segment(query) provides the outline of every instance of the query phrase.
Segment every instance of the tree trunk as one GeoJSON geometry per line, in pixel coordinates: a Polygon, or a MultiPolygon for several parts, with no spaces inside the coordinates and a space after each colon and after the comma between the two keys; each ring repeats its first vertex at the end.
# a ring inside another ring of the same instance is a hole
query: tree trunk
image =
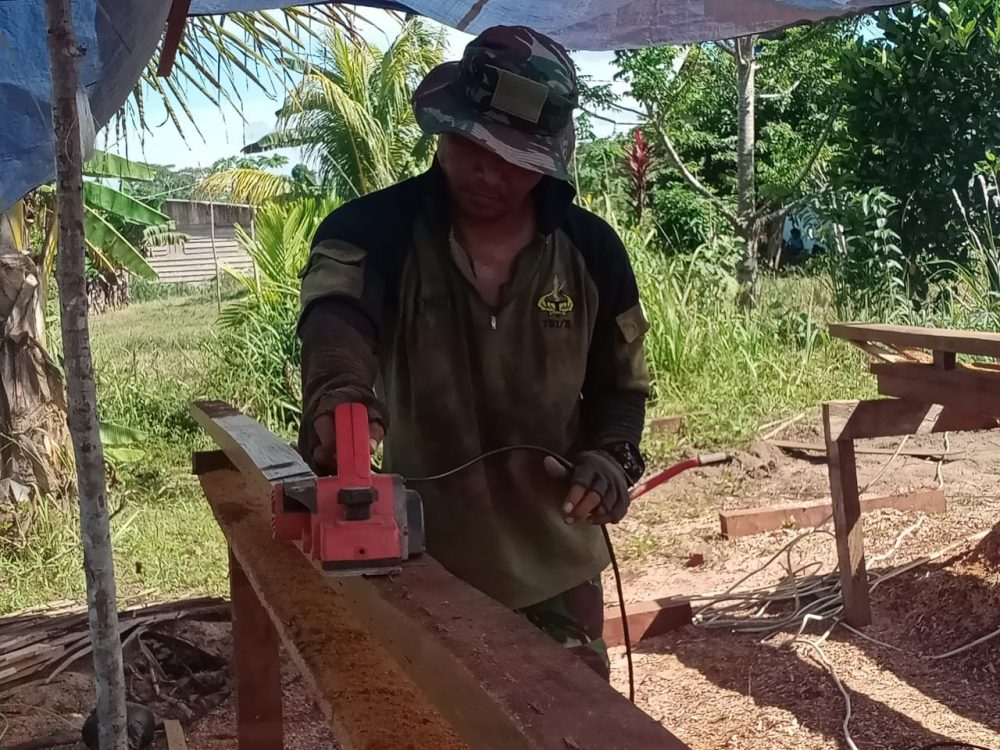
{"type": "Polygon", "coordinates": [[[61,373],[44,349],[44,320],[39,275],[29,256],[5,249],[0,238],[0,509],[28,498],[33,490],[46,495],[65,490],[71,467],[66,429],[64,391],[61,373]]]}
{"type": "Polygon", "coordinates": [[[766,238],[767,260],[769,266],[775,270],[779,270],[782,260],[783,233],[786,218],[789,210],[786,208],[773,215],[763,228],[764,236],[766,238]]]}
{"type": "Polygon", "coordinates": [[[747,36],[736,40],[737,84],[737,130],[738,208],[739,217],[744,228],[743,237],[745,243],[744,256],[739,267],[738,280],[740,285],[739,304],[744,308],[752,308],[756,303],[760,236],[760,228],[751,220],[756,208],[755,177],[755,114],[756,36],[747,36]]]}
{"type": "Polygon", "coordinates": [[[56,164],[59,235],[57,270],[68,401],[68,422],[76,459],[85,576],[87,584],[89,621],[96,685],[100,750],[127,750],[125,689],[104,468],[89,331],[86,287],[81,128],[77,103],[81,51],[75,42],[70,0],[46,0],[56,164]]]}

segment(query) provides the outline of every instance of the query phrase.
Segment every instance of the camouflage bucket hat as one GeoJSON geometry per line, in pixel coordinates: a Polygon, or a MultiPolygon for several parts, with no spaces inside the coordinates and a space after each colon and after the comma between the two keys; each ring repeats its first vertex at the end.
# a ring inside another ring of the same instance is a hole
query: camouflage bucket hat
{"type": "Polygon", "coordinates": [[[574,146],[573,111],[579,101],[574,65],[566,50],[551,38],[525,27],[496,26],[486,30],[466,46],[462,61],[445,63],[430,72],[414,93],[413,104],[417,124],[428,134],[455,133],[466,137],[515,165],[569,182],[569,164],[574,146]]]}

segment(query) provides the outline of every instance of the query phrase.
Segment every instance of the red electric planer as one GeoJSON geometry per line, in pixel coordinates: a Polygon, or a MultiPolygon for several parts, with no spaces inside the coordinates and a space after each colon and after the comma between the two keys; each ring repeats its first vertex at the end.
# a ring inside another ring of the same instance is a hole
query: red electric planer
{"type": "Polygon", "coordinates": [[[389,574],[398,570],[400,563],[424,551],[423,511],[420,497],[415,491],[407,490],[400,476],[372,472],[368,411],[362,404],[344,404],[337,407],[334,413],[337,474],[330,476],[314,476],[289,481],[276,487],[273,496],[273,538],[294,541],[307,556],[324,571],[336,575],[389,574]]]}

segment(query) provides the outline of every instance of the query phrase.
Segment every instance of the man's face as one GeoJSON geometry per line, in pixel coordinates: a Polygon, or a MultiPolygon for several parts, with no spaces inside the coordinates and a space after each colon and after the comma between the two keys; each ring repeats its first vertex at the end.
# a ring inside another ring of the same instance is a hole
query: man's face
{"type": "Polygon", "coordinates": [[[487,220],[502,218],[521,206],[542,178],[541,174],[511,164],[484,148],[458,135],[444,133],[440,136],[437,154],[438,160],[446,176],[452,198],[462,213],[472,218],[487,220]]]}

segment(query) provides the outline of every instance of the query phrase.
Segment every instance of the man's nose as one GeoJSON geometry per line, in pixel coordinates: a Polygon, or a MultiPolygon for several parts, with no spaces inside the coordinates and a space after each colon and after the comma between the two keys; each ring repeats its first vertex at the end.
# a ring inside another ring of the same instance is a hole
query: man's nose
{"type": "Polygon", "coordinates": [[[493,168],[489,161],[484,159],[477,159],[474,165],[473,173],[476,179],[487,186],[493,186],[499,183],[499,174],[497,170],[493,168]]]}

